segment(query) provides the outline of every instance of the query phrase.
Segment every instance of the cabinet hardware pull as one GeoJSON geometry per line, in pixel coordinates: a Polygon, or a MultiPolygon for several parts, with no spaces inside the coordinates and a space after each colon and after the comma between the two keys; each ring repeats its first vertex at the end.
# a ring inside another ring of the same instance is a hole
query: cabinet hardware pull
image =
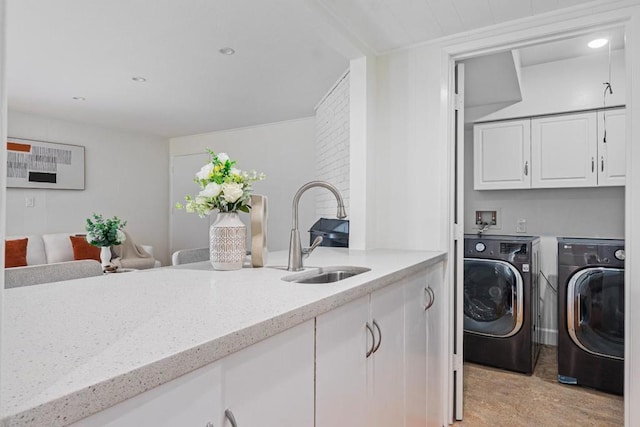
{"type": "Polygon", "coordinates": [[[230,409],[226,409],[225,412],[225,416],[230,422],[232,427],[237,427],[237,423],[233,414],[231,410],[230,409]]]}
{"type": "Polygon", "coordinates": [[[525,176],[528,176],[528,170],[529,168],[528,161],[526,161],[525,164],[524,168],[524,172],[525,176]]]}
{"type": "Polygon", "coordinates": [[[605,171],[604,170],[604,158],[605,157],[601,156],[601,172],[605,171]]]}
{"type": "Polygon", "coordinates": [[[373,329],[371,327],[367,321],[366,326],[366,328],[369,332],[371,334],[372,340],[372,344],[370,350],[369,348],[366,354],[366,358],[370,357],[370,355],[374,352],[375,342],[375,337],[373,329]]]}
{"type": "Polygon", "coordinates": [[[595,164],[594,161],[594,157],[592,157],[591,162],[591,168],[593,174],[594,171],[595,164]]]}
{"type": "Polygon", "coordinates": [[[376,320],[373,320],[373,326],[378,330],[379,338],[378,342],[374,349],[373,348],[373,353],[375,353],[379,348],[381,344],[382,338],[381,330],[376,320]]]}
{"type": "Polygon", "coordinates": [[[429,286],[428,285],[425,289],[425,290],[429,295],[429,302],[425,307],[425,311],[432,307],[435,301],[435,294],[431,287],[429,286]]]}

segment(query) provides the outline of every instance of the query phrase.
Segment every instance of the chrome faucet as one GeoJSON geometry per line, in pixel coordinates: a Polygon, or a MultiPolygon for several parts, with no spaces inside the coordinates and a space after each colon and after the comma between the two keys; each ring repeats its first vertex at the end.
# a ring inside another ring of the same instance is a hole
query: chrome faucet
{"type": "Polygon", "coordinates": [[[322,187],[331,191],[337,199],[337,218],[341,219],[347,217],[342,197],[336,187],[324,181],[311,181],[300,187],[293,198],[292,209],[292,227],[290,241],[288,267],[288,271],[299,271],[303,269],[303,257],[308,256],[322,241],[322,237],[318,236],[309,248],[302,248],[300,240],[300,236],[298,228],[298,207],[300,198],[305,191],[314,187],[322,187]]]}

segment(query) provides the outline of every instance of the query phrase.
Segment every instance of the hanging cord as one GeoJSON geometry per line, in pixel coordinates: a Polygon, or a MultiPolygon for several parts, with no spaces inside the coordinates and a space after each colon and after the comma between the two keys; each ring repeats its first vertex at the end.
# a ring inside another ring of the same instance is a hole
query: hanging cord
{"type": "MultiPolygon", "coordinates": [[[[608,44],[608,81],[604,83],[605,87],[603,97],[603,108],[606,108],[606,97],[607,93],[612,94],[613,93],[611,83],[611,40],[608,44]]],[[[606,138],[607,133],[606,124],[606,109],[603,112],[603,130],[604,128],[603,137],[603,143],[607,143],[606,138]]]]}
{"type": "Polygon", "coordinates": [[[539,273],[545,280],[549,288],[557,295],[557,288],[554,287],[549,280],[541,270],[539,273]]]}

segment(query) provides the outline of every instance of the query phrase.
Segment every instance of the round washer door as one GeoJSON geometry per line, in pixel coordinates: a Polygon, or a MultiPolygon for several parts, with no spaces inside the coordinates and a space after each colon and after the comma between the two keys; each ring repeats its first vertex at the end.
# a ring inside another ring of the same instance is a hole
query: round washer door
{"type": "Polygon", "coordinates": [[[464,332],[495,337],[509,337],[515,334],[521,329],[523,321],[523,279],[521,273],[510,263],[499,260],[464,258],[464,332]]]}
{"type": "Polygon", "coordinates": [[[624,356],[624,306],[625,302],[624,293],[624,269],[616,268],[595,267],[577,271],[570,279],[567,286],[567,325],[569,334],[573,342],[584,351],[609,358],[622,360],[624,356]]]}

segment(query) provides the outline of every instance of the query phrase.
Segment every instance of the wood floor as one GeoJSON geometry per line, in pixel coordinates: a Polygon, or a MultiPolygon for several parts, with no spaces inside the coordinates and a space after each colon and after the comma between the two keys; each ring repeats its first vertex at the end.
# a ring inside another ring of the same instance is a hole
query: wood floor
{"type": "Polygon", "coordinates": [[[595,426],[599,427],[624,426],[624,416],[623,397],[609,394],[577,386],[564,385],[557,382],[556,347],[543,346],[534,374],[530,376],[468,363],[464,364],[464,420],[453,426],[480,427],[486,426],[497,427],[505,426],[514,427],[520,426],[553,427],[595,426]]]}

